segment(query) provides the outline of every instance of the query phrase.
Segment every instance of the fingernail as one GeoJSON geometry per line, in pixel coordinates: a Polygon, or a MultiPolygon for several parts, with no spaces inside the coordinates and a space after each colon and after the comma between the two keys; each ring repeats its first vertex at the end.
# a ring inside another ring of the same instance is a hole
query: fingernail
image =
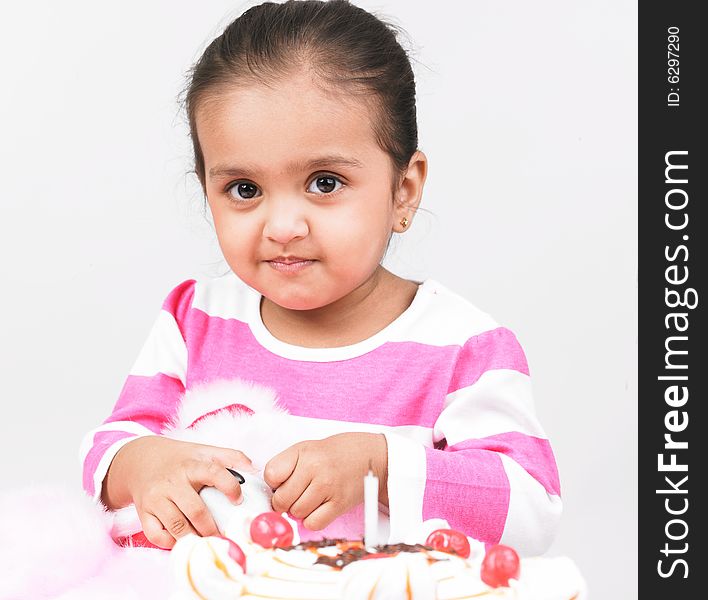
{"type": "Polygon", "coordinates": [[[236,477],[239,482],[239,484],[244,484],[245,482],[245,478],[238,472],[230,468],[226,467],[227,470],[235,477],[236,477]]]}

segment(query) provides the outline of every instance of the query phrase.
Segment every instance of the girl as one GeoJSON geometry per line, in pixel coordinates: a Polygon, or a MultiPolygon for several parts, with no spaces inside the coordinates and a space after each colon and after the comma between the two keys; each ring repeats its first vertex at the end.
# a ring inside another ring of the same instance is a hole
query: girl
{"type": "Polygon", "coordinates": [[[250,459],[238,449],[174,441],[160,435],[186,390],[213,379],[238,378],[275,389],[281,404],[303,422],[302,440],[269,460],[262,475],[273,491],[273,509],[291,513],[307,529],[336,535],[338,520],[363,502],[362,478],[371,467],[379,477],[381,503],[389,510],[392,539],[423,519],[439,517],[478,540],[509,543],[524,553],[542,553],[553,538],[561,508],[558,477],[552,450],[534,414],[526,359],[513,333],[434,280],[408,281],[380,266],[392,235],[406,232],[420,202],[427,171],[427,156],[417,148],[415,83],[408,57],[397,41],[394,28],[345,0],[284,2],[251,7],[212,42],[194,66],[186,97],[196,172],[213,217],[217,238],[231,273],[218,279],[182,282],[170,294],[109,418],[84,439],[84,489],[111,510],[135,503],[148,541],[167,549],[185,533],[214,534],[217,527],[197,492],[212,485],[238,504],[240,485],[225,467],[249,471],[250,459]]]}

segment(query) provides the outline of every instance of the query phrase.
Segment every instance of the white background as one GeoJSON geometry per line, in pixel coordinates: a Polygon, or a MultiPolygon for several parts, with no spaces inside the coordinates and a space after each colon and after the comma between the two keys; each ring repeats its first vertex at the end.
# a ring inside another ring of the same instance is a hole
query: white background
{"type": "MultiPolygon", "coordinates": [[[[552,442],[559,465],[565,509],[560,533],[549,553],[574,557],[588,580],[592,599],[636,598],[636,415],[637,5],[632,0],[416,2],[356,2],[404,26],[411,39],[417,77],[420,144],[431,162],[421,212],[391,254],[388,264],[401,275],[417,279],[432,276],[462,294],[517,333],[530,362],[538,413],[552,442]]],[[[77,450],[83,433],[106,418],[167,292],[185,278],[218,275],[224,268],[190,165],[190,143],[176,99],[187,69],[221,28],[253,2],[126,1],[118,3],[40,0],[4,5],[0,29],[0,174],[0,329],[2,490],[49,480],[80,486],[77,450]]]]}

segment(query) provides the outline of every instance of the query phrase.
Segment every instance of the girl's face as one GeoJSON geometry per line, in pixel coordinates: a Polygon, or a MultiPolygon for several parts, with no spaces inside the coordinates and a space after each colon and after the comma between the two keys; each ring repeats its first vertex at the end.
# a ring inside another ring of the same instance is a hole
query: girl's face
{"type": "Polygon", "coordinates": [[[389,156],[377,145],[371,127],[372,116],[365,105],[353,98],[327,96],[303,74],[284,79],[274,87],[254,85],[245,89],[234,88],[202,104],[197,113],[197,131],[205,162],[205,185],[219,243],[227,263],[239,278],[273,302],[285,308],[303,310],[319,308],[340,299],[369,280],[377,270],[392,231],[401,231],[400,220],[405,216],[412,220],[411,203],[394,202],[391,190],[393,171],[389,156]]]}

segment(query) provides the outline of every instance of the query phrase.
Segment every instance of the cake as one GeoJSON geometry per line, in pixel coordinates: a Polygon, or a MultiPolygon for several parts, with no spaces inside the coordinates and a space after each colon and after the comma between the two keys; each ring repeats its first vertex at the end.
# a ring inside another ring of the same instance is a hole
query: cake
{"type": "MultiPolygon", "coordinates": [[[[575,564],[566,557],[550,558],[539,557],[519,559],[513,549],[499,545],[486,548],[484,544],[447,528],[439,528],[426,537],[426,543],[407,544],[403,543],[366,547],[362,540],[327,540],[298,542],[296,533],[269,536],[251,526],[251,540],[240,537],[240,544],[228,537],[187,535],[178,540],[172,551],[171,564],[174,587],[173,600],[199,599],[204,600],[231,599],[346,600],[463,600],[467,599],[582,600],[586,598],[585,584],[575,564]],[[465,540],[462,547],[439,542],[441,536],[436,532],[447,532],[465,540]]],[[[436,519],[435,525],[446,524],[436,519]]]]}
{"type": "MultiPolygon", "coordinates": [[[[275,392],[249,382],[226,380],[193,387],[184,395],[175,419],[161,434],[173,439],[230,448],[237,439],[239,449],[252,459],[253,472],[231,473],[239,479],[243,501],[236,506],[218,489],[207,486],[198,491],[214,520],[221,536],[201,537],[189,534],[178,539],[170,555],[173,600],[272,599],[306,600],[347,599],[386,600],[462,600],[466,599],[585,600],[585,584],[574,563],[568,558],[518,558],[514,550],[503,545],[486,548],[484,544],[452,529],[443,519],[413,520],[401,538],[392,535],[388,512],[378,510],[377,485],[366,487],[368,476],[363,481],[364,502],[320,531],[308,530],[301,521],[291,521],[285,513],[272,512],[272,490],[263,479],[264,466],[273,456],[303,439],[320,439],[314,430],[303,431],[302,424],[278,405],[275,392]]],[[[129,545],[148,545],[135,507],[131,505],[113,512],[112,536],[118,541],[126,539],[129,545]]]]}

